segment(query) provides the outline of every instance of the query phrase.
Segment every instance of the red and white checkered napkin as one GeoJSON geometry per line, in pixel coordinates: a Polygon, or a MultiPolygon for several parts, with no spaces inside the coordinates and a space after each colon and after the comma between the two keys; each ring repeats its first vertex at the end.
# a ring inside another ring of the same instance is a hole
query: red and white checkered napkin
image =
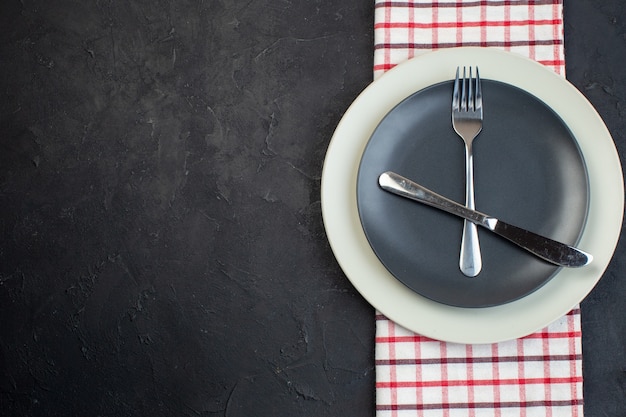
{"type": "MultiPolygon", "coordinates": [[[[379,314],[376,318],[376,402],[377,417],[434,416],[565,416],[583,416],[582,368],[580,310],[576,309],[541,331],[521,339],[489,345],[467,345],[441,342],[412,333],[379,314]]],[[[497,47],[527,56],[547,66],[560,74],[564,74],[562,0],[465,0],[427,1],[423,0],[393,1],[375,0],[375,45],[374,76],[378,76],[398,63],[424,52],[445,47],[466,46],[497,47]]]]}

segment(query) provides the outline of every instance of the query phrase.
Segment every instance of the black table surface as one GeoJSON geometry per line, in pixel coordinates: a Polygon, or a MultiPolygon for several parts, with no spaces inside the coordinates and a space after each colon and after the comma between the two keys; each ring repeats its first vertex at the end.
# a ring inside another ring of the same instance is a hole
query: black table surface
{"type": "MultiPolygon", "coordinates": [[[[326,148],[343,112],[372,79],[373,1],[243,1],[225,0],[137,1],[5,0],[0,7],[0,228],[0,411],[7,416],[374,416],[374,312],[345,277],[327,244],[321,216],[320,179],[326,148]]],[[[626,14],[622,0],[575,0],[564,4],[567,77],[596,107],[614,137],[620,156],[626,151],[626,14]]],[[[585,416],[626,416],[626,258],[622,239],[607,272],[582,305],[585,416]]]]}

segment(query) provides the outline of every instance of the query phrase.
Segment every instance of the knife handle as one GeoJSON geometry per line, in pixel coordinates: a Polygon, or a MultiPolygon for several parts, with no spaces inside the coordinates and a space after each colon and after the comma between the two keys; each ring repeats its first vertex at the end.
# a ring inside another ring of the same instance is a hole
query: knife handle
{"type": "Polygon", "coordinates": [[[440,195],[402,176],[390,171],[387,171],[379,176],[379,186],[385,190],[393,193],[428,205],[437,208],[475,223],[491,230],[497,220],[477,211],[469,209],[467,207],[440,195]]]}

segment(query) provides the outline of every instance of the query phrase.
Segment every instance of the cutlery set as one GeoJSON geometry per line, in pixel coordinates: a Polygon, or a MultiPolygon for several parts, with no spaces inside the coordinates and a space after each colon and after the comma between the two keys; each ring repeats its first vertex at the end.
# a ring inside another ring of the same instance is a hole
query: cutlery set
{"type": "Polygon", "coordinates": [[[476,277],[482,269],[482,261],[477,226],[481,226],[510,241],[538,257],[555,265],[567,267],[581,267],[589,264],[592,260],[592,256],[579,249],[504,222],[494,217],[475,210],[473,171],[473,142],[482,130],[483,118],[482,90],[478,67],[474,78],[470,67],[468,77],[464,66],[462,78],[460,78],[460,70],[457,68],[452,97],[452,127],[465,143],[465,169],[466,195],[465,206],[444,197],[396,173],[389,171],[383,173],[378,177],[379,186],[386,191],[436,208],[463,218],[464,222],[459,261],[459,267],[462,273],[469,277],[476,277]]]}

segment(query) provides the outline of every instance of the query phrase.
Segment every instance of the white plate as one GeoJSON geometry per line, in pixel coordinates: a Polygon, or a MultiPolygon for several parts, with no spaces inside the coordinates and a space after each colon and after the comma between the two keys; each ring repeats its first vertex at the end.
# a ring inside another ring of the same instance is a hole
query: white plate
{"type": "Polygon", "coordinates": [[[604,272],[612,256],[620,234],[624,205],[624,188],[620,162],[611,136],[597,112],[578,90],[563,78],[539,64],[522,56],[490,48],[452,48],[426,54],[395,67],[366,88],[348,109],[338,126],[329,145],[322,174],[321,199],[324,224],[331,247],[343,271],[363,297],[386,317],[415,332],[439,340],[463,343],[492,343],[522,337],[539,330],[570,311],[591,291],[604,272]],[[594,255],[592,265],[577,269],[563,269],[544,286],[527,296],[514,302],[488,308],[459,308],[438,303],[417,294],[395,279],[380,262],[369,245],[360,223],[356,198],[357,172],[361,156],[372,133],[384,116],[401,101],[416,91],[449,79],[458,65],[480,66],[481,77],[511,84],[525,90],[542,100],[558,114],[571,130],[579,145],[587,166],[589,178],[590,202],[587,222],[578,246],[594,255]]]}

